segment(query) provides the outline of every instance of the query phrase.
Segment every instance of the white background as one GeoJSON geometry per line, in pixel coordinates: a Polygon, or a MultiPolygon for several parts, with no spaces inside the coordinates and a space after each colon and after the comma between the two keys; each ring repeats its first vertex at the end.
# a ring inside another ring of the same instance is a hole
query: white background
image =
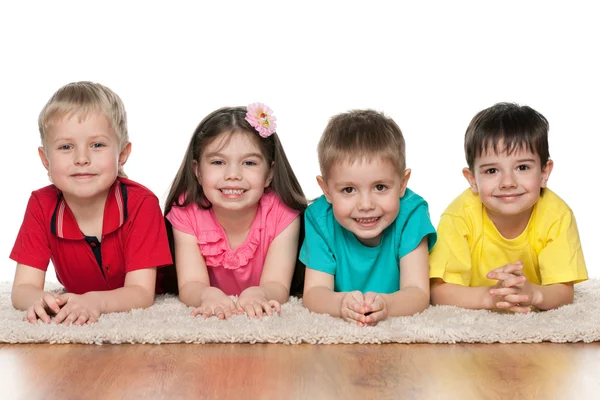
{"type": "MultiPolygon", "coordinates": [[[[600,106],[599,51],[600,25],[590,2],[507,1],[499,2],[436,1],[396,3],[372,1],[239,2],[217,2],[208,6],[170,0],[169,5],[152,2],[53,2],[0,5],[0,132],[3,144],[0,153],[2,223],[0,227],[0,282],[13,279],[15,264],[9,257],[31,191],[50,183],[36,153],[40,143],[37,122],[39,111],[57,88],[72,81],[89,80],[103,83],[118,93],[126,104],[133,151],[125,170],[131,178],[151,188],[163,202],[195,126],[209,112],[224,105],[246,105],[257,100],[270,105],[278,119],[278,131],[292,165],[308,197],[318,197],[316,145],[329,116],[354,108],[373,108],[387,113],[399,123],[407,141],[407,164],[413,171],[409,186],[428,200],[434,226],[445,206],[467,186],[460,172],[464,165],[463,134],[471,118],[478,111],[502,100],[528,104],[545,115],[550,121],[550,155],[556,164],[548,185],[569,203],[576,214],[590,276],[600,278],[600,252],[593,229],[598,224],[595,174],[598,145],[600,106]]],[[[46,278],[56,280],[52,271],[46,278]]]]}

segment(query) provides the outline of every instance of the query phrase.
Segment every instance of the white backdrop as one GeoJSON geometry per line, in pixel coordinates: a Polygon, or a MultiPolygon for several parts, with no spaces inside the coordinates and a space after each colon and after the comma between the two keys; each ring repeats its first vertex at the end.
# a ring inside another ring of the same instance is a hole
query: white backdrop
{"type": "Polygon", "coordinates": [[[598,222],[592,191],[599,140],[600,90],[598,48],[599,26],[592,6],[577,2],[517,1],[491,2],[468,1],[386,2],[311,1],[295,2],[213,2],[201,5],[171,0],[168,7],[158,2],[101,2],[97,3],[60,2],[0,4],[0,127],[4,142],[0,149],[2,224],[0,229],[1,281],[12,280],[15,264],[8,257],[20,225],[30,192],[49,183],[38,157],[37,114],[54,91],[70,81],[91,80],[105,84],[118,93],[126,104],[133,151],[125,170],[129,176],[153,190],[164,201],[168,187],[178,167],[191,133],[199,121],[209,112],[224,105],[245,105],[258,100],[270,105],[278,119],[278,131],[292,165],[308,197],[320,195],[315,179],[318,169],[315,147],[329,116],[353,108],[374,108],[394,117],[404,132],[407,144],[407,164],[413,171],[409,186],[428,200],[434,226],[447,204],[467,186],[460,171],[465,164],[461,142],[468,123],[476,112],[502,100],[531,105],[550,120],[550,153],[556,164],[548,185],[569,203],[576,214],[590,276],[600,278],[600,252],[593,229],[598,222]]]}

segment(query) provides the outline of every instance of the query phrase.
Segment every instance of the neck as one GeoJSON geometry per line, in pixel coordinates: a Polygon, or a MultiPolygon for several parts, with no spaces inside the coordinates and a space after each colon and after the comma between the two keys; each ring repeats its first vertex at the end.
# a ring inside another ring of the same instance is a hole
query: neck
{"type": "Polygon", "coordinates": [[[533,209],[533,207],[527,211],[517,215],[509,215],[509,216],[490,213],[487,209],[488,216],[493,223],[500,234],[507,239],[513,239],[521,235],[526,228],[529,222],[533,209]]]}
{"type": "Polygon", "coordinates": [[[216,208],[213,205],[213,211],[217,220],[228,236],[234,236],[248,232],[256,216],[258,208],[258,203],[250,209],[247,209],[234,211],[216,208]]]}
{"type": "Polygon", "coordinates": [[[100,241],[102,234],[103,219],[105,206],[108,195],[108,191],[91,199],[82,199],[74,198],[66,194],[63,194],[65,200],[75,218],[82,233],[87,236],[96,236],[100,241]]]}

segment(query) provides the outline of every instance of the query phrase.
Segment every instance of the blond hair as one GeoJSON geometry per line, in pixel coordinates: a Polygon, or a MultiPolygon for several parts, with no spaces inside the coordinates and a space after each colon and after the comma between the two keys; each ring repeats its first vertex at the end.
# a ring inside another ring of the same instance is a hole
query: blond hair
{"type": "MultiPolygon", "coordinates": [[[[119,151],[122,151],[129,140],[125,107],[120,97],[110,89],[100,84],[86,81],[80,81],[67,84],[56,91],[41,111],[38,119],[38,123],[41,140],[44,147],[49,127],[55,122],[63,118],[78,115],[80,121],[85,119],[92,112],[102,112],[111,125],[119,139],[119,151]]],[[[126,176],[120,168],[119,176],[126,176]]]]}

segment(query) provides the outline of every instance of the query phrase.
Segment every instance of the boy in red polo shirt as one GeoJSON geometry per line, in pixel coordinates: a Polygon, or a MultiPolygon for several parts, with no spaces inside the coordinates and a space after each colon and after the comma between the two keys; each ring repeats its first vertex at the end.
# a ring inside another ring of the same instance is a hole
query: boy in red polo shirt
{"type": "Polygon", "coordinates": [[[153,304],[156,278],[156,268],[172,262],[163,218],[157,197],[146,188],[126,178],[122,168],[131,152],[124,106],[118,95],[102,85],[89,82],[77,82],[66,85],[57,91],[42,110],[38,121],[43,146],[38,149],[40,158],[53,184],[33,192],[28,203],[23,223],[10,256],[17,264],[12,291],[12,303],[16,309],[27,310],[25,320],[81,325],[97,321],[101,314],[147,307],[153,304]],[[65,287],[67,293],[61,295],[44,291],[45,276],[49,260],[53,262],[59,282],[65,287]]]}

